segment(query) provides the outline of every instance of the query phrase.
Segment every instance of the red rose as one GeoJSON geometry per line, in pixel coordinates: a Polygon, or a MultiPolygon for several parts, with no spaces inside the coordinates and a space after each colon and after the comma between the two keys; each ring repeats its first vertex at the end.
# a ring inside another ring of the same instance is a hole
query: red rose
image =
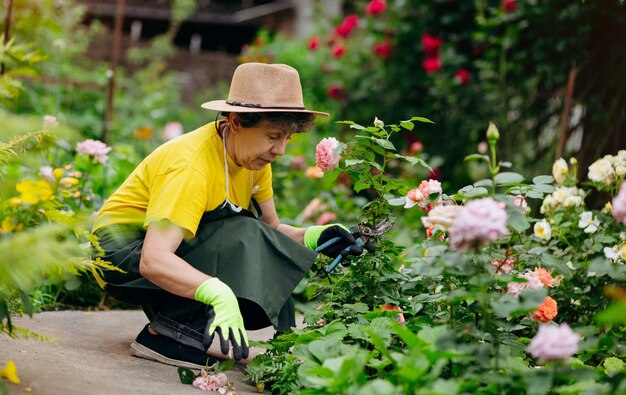
{"type": "Polygon", "coordinates": [[[314,50],[318,48],[321,40],[320,39],[319,37],[313,37],[309,40],[308,45],[308,49],[310,50],[314,50]]]}
{"type": "Polygon", "coordinates": [[[423,34],[421,38],[422,46],[424,51],[428,57],[438,57],[438,51],[442,44],[444,44],[442,40],[436,37],[427,34],[423,34]]]}
{"type": "Polygon", "coordinates": [[[500,5],[500,9],[506,13],[509,13],[514,11],[517,7],[516,0],[502,0],[500,5]]]}
{"type": "Polygon", "coordinates": [[[332,85],[328,88],[327,93],[328,97],[334,99],[338,100],[342,100],[346,98],[346,95],[342,87],[336,85],[332,85]]]}
{"type": "Polygon", "coordinates": [[[343,45],[339,44],[337,44],[333,47],[332,51],[332,55],[336,58],[339,58],[343,56],[345,54],[346,50],[346,49],[343,45]]]}
{"type": "Polygon", "coordinates": [[[373,15],[377,15],[383,12],[386,8],[386,2],[383,0],[373,0],[367,5],[365,10],[367,14],[373,15]]]}
{"type": "Polygon", "coordinates": [[[388,59],[391,53],[391,46],[389,42],[387,41],[382,41],[384,42],[374,44],[372,48],[373,52],[377,55],[381,57],[383,59],[388,59]]]}
{"type": "Polygon", "coordinates": [[[433,73],[438,71],[441,67],[441,63],[439,57],[434,57],[436,58],[428,58],[423,61],[423,69],[424,69],[426,73],[433,73]]]}
{"type": "Polygon", "coordinates": [[[458,69],[455,74],[455,79],[458,84],[462,85],[466,85],[470,81],[470,77],[469,72],[463,69],[458,69]]]}
{"type": "Polygon", "coordinates": [[[346,38],[352,31],[356,26],[358,23],[358,16],[356,15],[348,15],[344,20],[341,25],[337,26],[336,29],[336,33],[342,37],[346,38]]]}

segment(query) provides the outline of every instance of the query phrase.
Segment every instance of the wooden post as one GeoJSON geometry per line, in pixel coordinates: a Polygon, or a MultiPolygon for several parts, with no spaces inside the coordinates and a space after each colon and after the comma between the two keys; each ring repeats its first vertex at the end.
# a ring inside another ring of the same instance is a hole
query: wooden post
{"type": "Polygon", "coordinates": [[[115,87],[116,71],[119,61],[119,56],[123,26],[125,7],[125,0],[118,0],[114,29],[114,39],[111,57],[111,66],[107,75],[109,79],[107,94],[107,105],[106,107],[101,136],[101,141],[107,142],[111,124],[113,117],[113,110],[115,87]]]}
{"type": "Polygon", "coordinates": [[[556,151],[556,159],[562,158],[567,139],[573,96],[577,71],[576,67],[572,67],[569,72],[566,91],[564,99],[564,104],[561,117],[558,140],[556,151]]]}
{"type": "MultiPolygon", "coordinates": [[[[5,18],[4,41],[3,45],[7,46],[6,45],[9,41],[11,19],[12,17],[12,10],[13,4],[12,0],[4,0],[7,5],[7,12],[5,18]]],[[[0,64],[0,76],[5,74],[5,65],[3,61],[0,64]]]]}

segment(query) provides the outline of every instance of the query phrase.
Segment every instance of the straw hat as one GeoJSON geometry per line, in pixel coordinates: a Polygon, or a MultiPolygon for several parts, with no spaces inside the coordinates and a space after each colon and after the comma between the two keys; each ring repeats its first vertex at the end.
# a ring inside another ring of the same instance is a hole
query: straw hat
{"type": "Polygon", "coordinates": [[[237,67],[232,78],[229,94],[227,100],[215,100],[203,103],[201,107],[207,109],[222,112],[295,112],[310,113],[329,117],[328,113],[317,111],[307,110],[304,105],[299,75],[296,69],[290,66],[283,64],[245,63],[237,67]]]}

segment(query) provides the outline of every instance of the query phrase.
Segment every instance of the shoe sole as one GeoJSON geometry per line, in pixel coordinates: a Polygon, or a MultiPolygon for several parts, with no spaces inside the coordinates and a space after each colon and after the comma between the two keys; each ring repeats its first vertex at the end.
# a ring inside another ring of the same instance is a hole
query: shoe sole
{"type": "MultiPolygon", "coordinates": [[[[169,358],[150,349],[140,344],[135,341],[133,341],[130,346],[131,354],[137,357],[170,365],[180,367],[195,369],[203,369],[208,367],[205,365],[200,365],[189,362],[169,358]]],[[[208,365],[209,368],[214,365],[208,365]]]]}

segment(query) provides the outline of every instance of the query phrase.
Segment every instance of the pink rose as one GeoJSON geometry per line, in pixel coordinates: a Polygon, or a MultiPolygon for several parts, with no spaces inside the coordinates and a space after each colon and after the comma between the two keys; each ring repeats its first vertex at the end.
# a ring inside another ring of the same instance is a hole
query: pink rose
{"type": "Polygon", "coordinates": [[[456,217],[454,222],[449,230],[450,242],[452,248],[458,250],[478,249],[508,232],[506,225],[508,217],[504,209],[501,208],[496,201],[491,198],[483,198],[469,202],[460,210],[456,217]]]}
{"type": "Polygon", "coordinates": [[[327,172],[332,170],[338,166],[340,160],[340,156],[342,149],[342,144],[335,138],[331,137],[322,139],[316,147],[316,165],[323,171],[327,172]]]}
{"type": "Polygon", "coordinates": [[[163,133],[163,137],[165,141],[168,141],[173,139],[183,134],[183,127],[181,123],[179,122],[169,122],[164,126],[163,133]]]}
{"type": "Polygon", "coordinates": [[[516,262],[516,259],[509,257],[504,260],[498,259],[496,259],[491,262],[497,274],[504,274],[509,273],[512,271],[513,267],[516,262]]]}
{"type": "Polygon", "coordinates": [[[533,357],[537,359],[541,362],[567,359],[574,355],[578,350],[578,343],[580,339],[580,335],[576,333],[565,323],[558,325],[540,325],[538,331],[527,348],[527,352],[533,357]]]}
{"type": "Polygon", "coordinates": [[[507,293],[516,298],[524,291],[530,289],[539,289],[544,287],[544,284],[539,276],[539,273],[535,271],[528,271],[517,277],[527,280],[524,282],[510,282],[507,287],[507,293]]]}
{"type": "Polygon", "coordinates": [[[386,8],[386,2],[383,0],[372,0],[367,5],[365,10],[367,14],[372,15],[377,15],[383,12],[386,8]]]}
{"type": "Polygon", "coordinates": [[[107,146],[105,143],[91,139],[88,139],[84,141],[77,144],[76,148],[77,154],[83,154],[91,156],[98,160],[101,164],[105,164],[107,162],[108,158],[107,154],[111,151],[112,148],[107,146]]]}
{"type": "Polygon", "coordinates": [[[334,213],[329,211],[325,211],[327,212],[322,213],[318,219],[316,223],[318,225],[324,225],[332,222],[336,220],[338,216],[334,213]]]}
{"type": "Polygon", "coordinates": [[[626,182],[623,182],[617,195],[612,202],[612,207],[611,211],[613,216],[617,222],[626,225],[626,182]]]}

